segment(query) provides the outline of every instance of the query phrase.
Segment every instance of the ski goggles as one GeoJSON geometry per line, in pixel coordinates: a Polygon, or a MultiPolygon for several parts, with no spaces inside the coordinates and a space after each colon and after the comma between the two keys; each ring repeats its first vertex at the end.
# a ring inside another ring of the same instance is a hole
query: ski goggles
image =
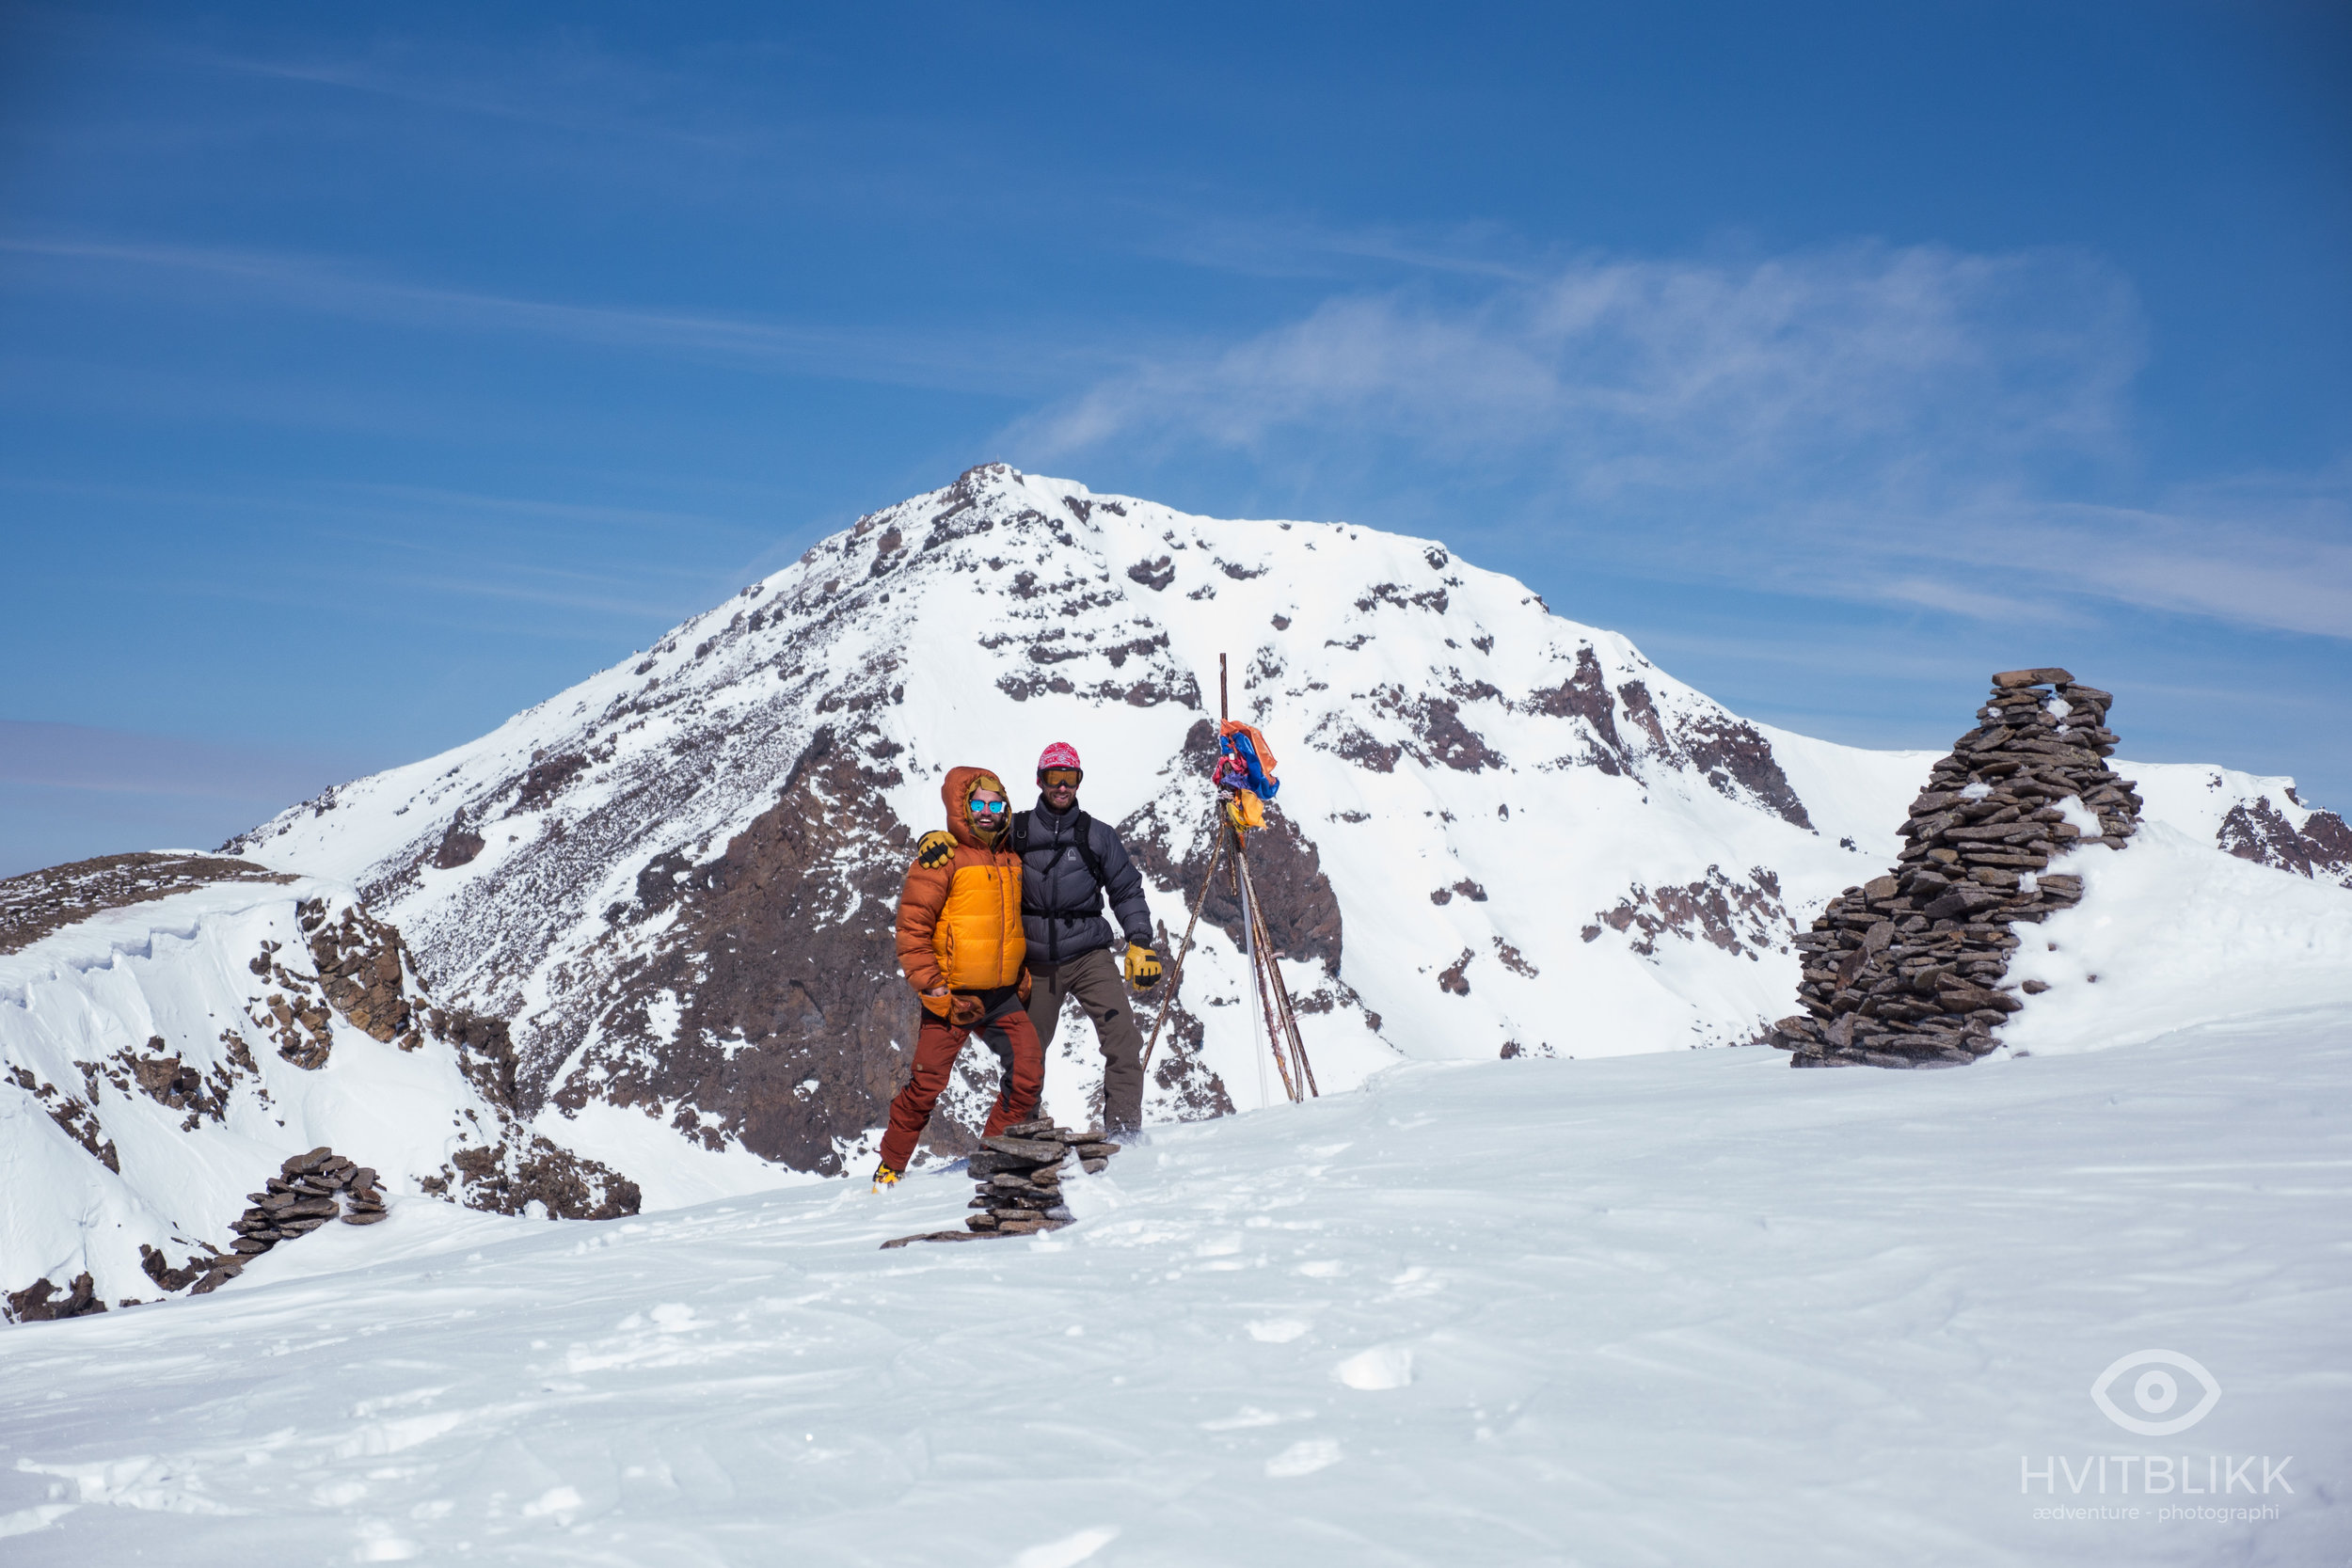
{"type": "Polygon", "coordinates": [[[975,799],[968,802],[969,813],[976,816],[1000,816],[1008,810],[1008,802],[1004,800],[985,801],[975,799]]]}
{"type": "Polygon", "coordinates": [[[1082,780],[1082,769],[1068,768],[1054,768],[1041,770],[1038,776],[1041,785],[1046,787],[1076,787],[1082,780]]]}

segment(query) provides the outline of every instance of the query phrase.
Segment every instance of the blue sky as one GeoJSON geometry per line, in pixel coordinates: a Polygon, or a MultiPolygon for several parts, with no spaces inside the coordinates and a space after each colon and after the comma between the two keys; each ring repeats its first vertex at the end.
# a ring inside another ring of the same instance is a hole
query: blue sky
{"type": "Polygon", "coordinates": [[[1751,716],[1861,744],[1941,746],[1961,730],[1990,669],[2057,661],[2118,692],[2126,755],[2294,773],[2319,804],[2352,797],[2352,16],[2335,6],[1195,6],[1148,14],[1078,6],[773,7],[8,7],[0,19],[0,871],[154,843],[209,843],[326,783],[455,744],[638,646],[855,516],[992,458],[1216,515],[1339,517],[1440,537],[1751,716]]]}

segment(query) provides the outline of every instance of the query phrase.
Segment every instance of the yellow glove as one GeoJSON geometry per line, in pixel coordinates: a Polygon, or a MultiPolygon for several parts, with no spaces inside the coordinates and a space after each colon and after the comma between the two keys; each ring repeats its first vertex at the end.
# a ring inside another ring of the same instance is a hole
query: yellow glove
{"type": "Polygon", "coordinates": [[[919,840],[916,865],[926,868],[935,868],[946,863],[952,858],[957,842],[951,833],[944,831],[931,831],[919,840]]]}
{"type": "Polygon", "coordinates": [[[1125,976],[1132,989],[1137,991],[1149,990],[1159,982],[1163,973],[1162,961],[1151,948],[1130,942],[1125,958],[1125,976]]]}

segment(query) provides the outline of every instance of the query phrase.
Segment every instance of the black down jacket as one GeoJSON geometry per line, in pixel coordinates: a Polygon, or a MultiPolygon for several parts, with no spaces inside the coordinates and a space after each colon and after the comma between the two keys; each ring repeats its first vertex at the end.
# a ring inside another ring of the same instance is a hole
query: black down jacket
{"type": "Polygon", "coordinates": [[[1140,876],[1111,826],[1090,819],[1077,807],[1058,816],[1041,801],[1012,826],[1017,846],[1026,833],[1023,849],[1022,912],[1030,965],[1055,965],[1114,944],[1120,937],[1104,914],[1104,895],[1128,942],[1149,947],[1153,935],[1140,876]],[[1103,875],[1099,884],[1074,832],[1080,822],[1088,823],[1088,846],[1103,875]]]}

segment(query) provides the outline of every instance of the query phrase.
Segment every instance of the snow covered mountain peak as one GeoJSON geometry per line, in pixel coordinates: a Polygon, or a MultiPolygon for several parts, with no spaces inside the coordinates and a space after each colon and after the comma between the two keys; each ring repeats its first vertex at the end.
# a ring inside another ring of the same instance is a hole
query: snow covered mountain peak
{"type": "MultiPolygon", "coordinates": [[[[1843,749],[1746,722],[1654,666],[1621,636],[1558,618],[1521,582],[1460,562],[1443,544],[1347,524],[1212,519],[989,463],[940,489],[873,513],[629,658],[447,754],[341,787],[248,833],[234,847],[271,865],[348,880],[405,933],[432,984],[477,1011],[513,1021],[522,1093],[549,1136],[630,1171],[662,1202],[660,1167],[699,1170],[669,1196],[734,1189],[782,1165],[829,1174],[862,1157],[899,1076],[914,1021],[889,948],[889,918],[912,837],[936,823],[936,784],[949,766],[977,762],[1020,782],[1046,743],[1070,740],[1087,759],[1086,807],[1119,826],[1148,875],[1156,918],[1177,930],[1207,871],[1206,766],[1223,660],[1232,711],[1268,733],[1286,781],[1275,824],[1254,849],[1273,931],[1292,965],[1321,1083],[1343,1089],[1401,1056],[1590,1055],[1749,1040],[1788,1007],[1797,978],[1790,921],[1884,866],[1929,755],[1843,749]]],[[[1149,1114],[1184,1118],[1262,1104],[1271,1092],[1244,1009],[1232,910],[1216,893],[1152,1073],[1149,1114]]],[[[1047,1103],[1083,1117],[1095,1059],[1082,1025],[1065,1032],[1048,1067],[1047,1103]]],[[[993,1086],[980,1066],[946,1100],[940,1148],[954,1151],[993,1086]]]]}
{"type": "MultiPolygon", "coordinates": [[[[1856,853],[1818,832],[1808,800],[1855,787],[1840,750],[1763,731],[1658,670],[1622,637],[1558,619],[1520,582],[1459,562],[1440,544],[1339,523],[1217,520],[986,464],[944,488],[870,515],[655,644],[453,752],[335,789],[242,837],[234,847],[270,864],[347,879],[405,933],[435,984],[481,1011],[514,1020],[525,1091],[569,1122],[562,1134],[623,1161],[649,1117],[707,1149],[833,1171],[879,1122],[913,1025],[888,954],[888,917],[910,836],[932,825],[943,770],[975,761],[1020,781],[1045,743],[1066,738],[1086,755],[1088,809],[1126,828],[1165,924],[1177,926],[1205,854],[1202,758],[1225,655],[1232,710],[1266,729],[1283,761],[1285,811],[1262,852],[1274,923],[1297,964],[1324,1082],[1346,1085],[1400,1054],[1596,1053],[1748,1037],[1787,988],[1788,902],[1838,886],[1856,853]],[[1614,1001],[1570,1023],[1549,1000],[1564,981],[1614,1001]]],[[[1219,1010],[1241,974],[1205,955],[1152,1086],[1156,1115],[1200,1115],[1255,1102],[1259,1068],[1239,1015],[1219,1010]]],[[[1088,1051],[1049,1069],[1048,1101],[1077,1094],[1088,1051]]],[[[1873,758],[1862,773],[1907,771],[1909,758],[1873,758]]]]}

